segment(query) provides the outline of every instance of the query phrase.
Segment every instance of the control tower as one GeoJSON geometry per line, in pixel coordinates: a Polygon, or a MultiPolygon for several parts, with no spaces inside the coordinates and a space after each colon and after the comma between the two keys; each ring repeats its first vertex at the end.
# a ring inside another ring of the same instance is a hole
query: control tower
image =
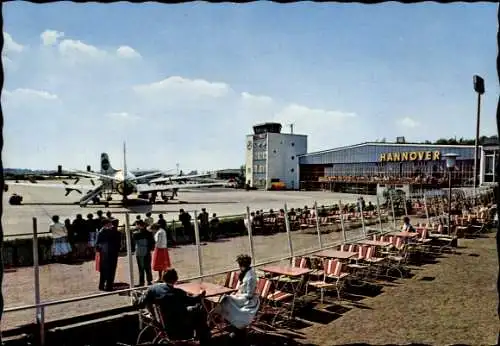
{"type": "Polygon", "coordinates": [[[282,124],[273,122],[267,122],[253,126],[253,134],[246,135],[246,182],[255,187],[265,189],[270,189],[272,182],[280,182],[284,183],[286,188],[294,190],[299,188],[299,174],[298,155],[302,155],[307,153],[307,135],[296,134],[292,133],[282,133],[282,124]]]}

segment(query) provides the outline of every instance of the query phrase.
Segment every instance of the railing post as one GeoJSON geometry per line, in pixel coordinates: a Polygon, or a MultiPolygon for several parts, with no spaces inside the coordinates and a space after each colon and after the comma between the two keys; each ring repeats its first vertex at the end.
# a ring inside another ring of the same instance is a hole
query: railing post
{"type": "Polygon", "coordinates": [[[343,206],[341,200],[339,200],[339,212],[342,231],[343,240],[344,244],[347,240],[345,228],[343,214],[343,206]]]}
{"type": "Polygon", "coordinates": [[[425,192],[423,194],[424,205],[426,216],[427,221],[427,225],[430,226],[430,221],[429,212],[427,204],[427,200],[425,192]]]}
{"type": "Polygon", "coordinates": [[[249,240],[250,252],[252,259],[252,265],[255,265],[256,262],[254,250],[253,236],[252,227],[252,222],[250,212],[250,208],[251,207],[247,206],[246,211],[247,225],[247,229],[249,240]]]}
{"type": "MultiPolygon", "coordinates": [[[[203,270],[202,253],[200,239],[199,229],[198,220],[197,216],[198,216],[196,209],[194,212],[194,218],[195,238],[195,242],[197,250],[198,263],[199,269],[199,275],[202,276],[203,274],[203,270]]],[[[203,281],[203,278],[201,278],[200,281],[203,281]]]]}
{"type": "Polygon", "coordinates": [[[315,201],[314,204],[314,208],[316,225],[318,240],[319,248],[321,249],[323,248],[321,232],[319,223],[318,210],[317,205],[317,201],[315,201]]]}
{"type": "Polygon", "coordinates": [[[126,240],[127,254],[128,266],[129,278],[130,288],[133,288],[135,286],[134,277],[133,261],[132,250],[132,241],[130,223],[130,214],[127,212],[125,215],[125,234],[126,240]]]}
{"type": "Polygon", "coordinates": [[[285,202],[284,208],[285,214],[285,225],[288,239],[289,251],[290,257],[293,258],[294,256],[293,246],[292,242],[290,224],[289,219],[287,206],[285,202]]]}
{"type": "Polygon", "coordinates": [[[33,238],[32,242],[33,246],[33,257],[34,279],[34,285],[35,303],[38,307],[36,309],[36,314],[35,319],[37,324],[39,328],[39,337],[40,345],[43,346],[45,345],[44,315],[44,306],[39,306],[41,302],[40,291],[40,283],[39,260],[38,242],[37,223],[37,218],[33,216],[33,238]]]}
{"type": "Polygon", "coordinates": [[[396,230],[397,228],[396,223],[396,219],[394,206],[392,194],[392,190],[389,190],[389,194],[390,198],[392,212],[393,222],[393,229],[396,230]]]}
{"type": "Polygon", "coordinates": [[[376,199],[377,207],[377,211],[379,226],[380,233],[382,233],[383,232],[382,223],[381,213],[380,208],[380,204],[379,197],[377,194],[376,199]]]}
{"type": "Polygon", "coordinates": [[[367,235],[366,227],[365,226],[364,213],[362,200],[360,199],[358,203],[359,203],[359,209],[361,214],[362,228],[363,235],[366,237],[367,235]]]}

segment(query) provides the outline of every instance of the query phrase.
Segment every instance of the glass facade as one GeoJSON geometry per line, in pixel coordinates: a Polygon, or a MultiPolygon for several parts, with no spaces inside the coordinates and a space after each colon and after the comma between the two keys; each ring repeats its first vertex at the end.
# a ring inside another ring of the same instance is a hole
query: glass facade
{"type": "Polygon", "coordinates": [[[448,153],[454,153],[459,155],[452,177],[455,183],[465,186],[473,184],[474,146],[452,146],[397,144],[367,143],[349,147],[342,148],[321,152],[308,154],[300,157],[300,181],[366,181],[370,182],[397,181],[404,183],[435,183],[449,178],[444,155],[448,153]]]}
{"type": "Polygon", "coordinates": [[[256,187],[261,188],[266,186],[266,182],[267,154],[267,135],[268,134],[264,133],[253,135],[253,185],[256,187]]]}

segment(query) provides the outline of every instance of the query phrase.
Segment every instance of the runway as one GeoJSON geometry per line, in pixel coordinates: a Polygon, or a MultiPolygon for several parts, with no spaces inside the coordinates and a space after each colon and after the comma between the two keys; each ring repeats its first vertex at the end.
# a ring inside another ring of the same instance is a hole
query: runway
{"type": "MultiPolygon", "coordinates": [[[[226,188],[180,191],[177,199],[166,204],[156,204],[152,206],[138,206],[130,208],[131,212],[131,221],[138,214],[143,214],[148,211],[162,212],[168,221],[178,218],[178,213],[180,208],[190,212],[193,217],[193,210],[199,211],[205,207],[210,214],[216,213],[219,217],[223,216],[245,214],[247,205],[252,210],[260,209],[267,210],[271,209],[278,210],[284,207],[285,202],[289,208],[312,207],[316,200],[319,206],[336,204],[340,200],[351,203],[355,201],[360,195],[316,191],[312,192],[292,191],[249,191],[226,188]]],[[[32,218],[37,217],[38,232],[46,232],[51,221],[50,216],[59,215],[62,221],[67,218],[73,219],[78,214],[86,215],[101,210],[105,212],[109,210],[122,222],[124,222],[124,213],[128,210],[112,203],[109,207],[88,205],[90,206],[83,208],[76,204],[81,195],[73,192],[67,197],[64,196],[66,190],[37,187],[34,183],[34,186],[9,186],[9,191],[4,196],[3,228],[6,239],[32,233],[32,218]],[[13,192],[23,196],[23,206],[13,206],[8,203],[8,199],[13,192]]],[[[364,196],[365,200],[375,202],[376,196],[364,196]]],[[[88,184],[83,178],[79,184],[88,184]]],[[[59,181],[52,182],[44,181],[44,183],[53,183],[60,184],[59,181]]]]}

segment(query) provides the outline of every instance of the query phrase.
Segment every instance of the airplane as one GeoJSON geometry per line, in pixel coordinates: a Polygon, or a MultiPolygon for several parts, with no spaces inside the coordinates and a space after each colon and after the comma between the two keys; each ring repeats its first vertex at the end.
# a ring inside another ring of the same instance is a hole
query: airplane
{"type": "Polygon", "coordinates": [[[160,193],[163,200],[167,202],[177,196],[179,190],[206,187],[225,186],[228,182],[195,183],[191,183],[190,180],[203,177],[211,176],[211,173],[191,175],[180,175],[150,179],[157,176],[165,175],[167,172],[161,171],[136,176],[127,170],[126,159],[126,146],[124,142],[123,151],[123,169],[119,170],[112,168],[108,153],[102,153],[100,163],[100,173],[75,170],[70,171],[69,173],[78,177],[74,183],[70,184],[65,181],[60,184],[42,184],[35,181],[28,183],[20,183],[18,182],[6,184],[6,190],[11,186],[24,186],[50,188],[60,188],[65,190],[67,196],[74,191],[83,195],[79,201],[81,207],[86,207],[90,201],[94,204],[102,204],[108,206],[113,194],[117,194],[121,195],[123,204],[126,205],[128,201],[128,197],[134,193],[137,193],[139,198],[147,198],[152,205],[156,202],[157,194],[160,193]],[[82,185],[78,184],[81,178],[90,178],[91,185],[82,185]],[[138,182],[146,179],[147,183],[140,183],[138,182]],[[99,180],[99,184],[95,184],[95,180],[99,180]],[[100,201],[104,196],[105,202],[100,201]]]}

